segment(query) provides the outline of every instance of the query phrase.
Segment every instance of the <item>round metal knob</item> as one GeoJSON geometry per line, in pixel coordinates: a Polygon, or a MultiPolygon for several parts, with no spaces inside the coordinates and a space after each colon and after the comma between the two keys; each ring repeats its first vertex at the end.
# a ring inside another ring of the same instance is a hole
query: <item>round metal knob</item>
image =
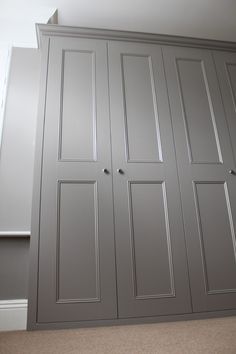
{"type": "Polygon", "coordinates": [[[229,170],[229,174],[234,175],[236,175],[236,172],[233,170],[229,170]]]}
{"type": "Polygon", "coordinates": [[[105,168],[102,170],[105,174],[109,174],[109,170],[105,168]]]}
{"type": "Polygon", "coordinates": [[[124,174],[124,171],[123,170],[119,168],[118,170],[117,168],[117,172],[120,174],[124,174]]]}

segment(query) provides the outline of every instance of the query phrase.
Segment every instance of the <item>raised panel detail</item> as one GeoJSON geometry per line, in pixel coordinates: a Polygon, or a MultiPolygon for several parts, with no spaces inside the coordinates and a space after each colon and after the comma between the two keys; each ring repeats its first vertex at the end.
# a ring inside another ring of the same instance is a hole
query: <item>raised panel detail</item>
{"type": "Polygon", "coordinates": [[[131,237],[131,245],[133,268],[133,274],[134,296],[138,299],[142,299],[168,297],[174,297],[174,284],[171,245],[166,194],[164,182],[143,182],[133,181],[129,183],[129,205],[130,215],[131,237]]]}
{"type": "Polygon", "coordinates": [[[199,60],[177,59],[176,64],[178,76],[180,94],[182,103],[183,115],[185,126],[186,137],[189,155],[189,159],[191,163],[222,163],[222,157],[219,140],[212,102],[210,95],[208,84],[203,61],[199,60]]]}
{"type": "Polygon", "coordinates": [[[97,187],[96,182],[87,182],[63,181],[58,183],[58,227],[57,250],[57,302],[90,302],[99,301],[100,294],[99,285],[99,260],[98,237],[98,216],[97,187]]]}
{"type": "Polygon", "coordinates": [[[229,82],[232,96],[233,101],[235,110],[236,113],[236,64],[232,64],[228,63],[226,65],[228,77],[229,82]]]}
{"type": "Polygon", "coordinates": [[[206,292],[209,294],[236,292],[236,244],[234,226],[232,216],[229,196],[226,182],[194,182],[194,191],[200,238],[205,277],[206,292]]]}
{"type": "Polygon", "coordinates": [[[128,162],[162,161],[162,156],[157,108],[156,96],[153,73],[151,57],[147,56],[126,54],[128,55],[122,55],[123,90],[124,94],[125,124],[126,130],[126,140],[127,158],[128,162]]]}
{"type": "Polygon", "coordinates": [[[96,107],[95,84],[95,53],[83,51],[63,51],[62,66],[61,108],[60,140],[59,149],[59,159],[66,160],[83,160],[87,161],[96,160],[96,107]]]}

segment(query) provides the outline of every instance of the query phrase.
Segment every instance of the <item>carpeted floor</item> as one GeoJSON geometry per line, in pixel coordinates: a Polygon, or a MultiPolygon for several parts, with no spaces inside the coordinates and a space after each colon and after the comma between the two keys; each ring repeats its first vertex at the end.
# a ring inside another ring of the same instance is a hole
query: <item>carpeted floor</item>
{"type": "Polygon", "coordinates": [[[228,317],[224,318],[166,323],[125,326],[105,327],[65,330],[28,332],[24,331],[8,332],[0,332],[0,354],[109,354],[216,354],[236,354],[236,317],[228,317]]]}

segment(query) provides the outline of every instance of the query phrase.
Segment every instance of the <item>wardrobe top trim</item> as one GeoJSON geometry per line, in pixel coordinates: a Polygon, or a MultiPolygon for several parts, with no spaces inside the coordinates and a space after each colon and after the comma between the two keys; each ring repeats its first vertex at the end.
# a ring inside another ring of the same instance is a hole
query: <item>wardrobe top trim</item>
{"type": "Polygon", "coordinates": [[[179,45],[187,47],[193,47],[218,50],[231,51],[236,52],[236,42],[221,41],[215,40],[186,37],[171,35],[157,34],[136,32],[115,30],[102,29],[79,27],[64,26],[49,24],[36,24],[36,28],[39,47],[41,47],[41,41],[43,36],[51,36],[74,37],[90,38],[108,40],[112,40],[138,42],[143,42],[156,44],[171,45],[179,45]]]}

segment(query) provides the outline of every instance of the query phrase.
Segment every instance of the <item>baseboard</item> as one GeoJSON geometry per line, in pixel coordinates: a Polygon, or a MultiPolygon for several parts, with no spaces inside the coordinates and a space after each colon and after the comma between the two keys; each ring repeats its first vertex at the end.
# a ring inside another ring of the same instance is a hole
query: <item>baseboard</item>
{"type": "Polygon", "coordinates": [[[19,299],[21,300],[16,299],[18,300],[0,300],[0,331],[22,330],[26,330],[27,317],[27,313],[28,301],[24,299],[19,299]]]}

